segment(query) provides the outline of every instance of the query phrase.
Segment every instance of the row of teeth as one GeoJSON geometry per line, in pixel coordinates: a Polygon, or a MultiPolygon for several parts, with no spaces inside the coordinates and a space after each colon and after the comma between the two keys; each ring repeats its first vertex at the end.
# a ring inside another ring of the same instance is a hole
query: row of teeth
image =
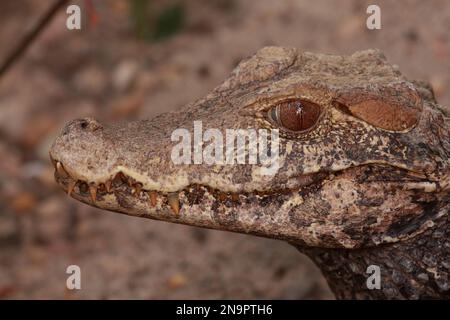
{"type": "MultiPolygon", "coordinates": [[[[55,161],[55,168],[60,178],[70,178],[67,187],[67,194],[70,196],[77,185],[82,193],[89,191],[90,197],[92,202],[95,203],[97,199],[97,194],[98,190],[105,191],[108,193],[112,192],[113,185],[119,182],[126,183],[129,187],[133,188],[132,192],[137,198],[143,192],[147,192],[150,203],[154,208],[157,204],[158,196],[158,191],[151,191],[143,190],[143,185],[119,171],[114,178],[110,179],[103,183],[98,184],[92,183],[87,183],[81,180],[74,180],[59,161],[55,161]]],[[[179,192],[167,193],[167,201],[174,214],[179,215],[180,209],[179,192]]],[[[231,199],[234,202],[239,202],[240,199],[237,193],[216,192],[209,190],[211,194],[215,194],[218,199],[223,202],[231,199]]]]}
{"type": "MultiPolygon", "coordinates": [[[[105,182],[98,185],[94,183],[87,183],[83,181],[70,179],[68,183],[67,194],[70,196],[77,185],[78,185],[81,191],[88,189],[92,202],[95,203],[97,198],[97,190],[104,190],[109,193],[112,191],[112,186],[115,181],[120,181],[129,184],[127,185],[133,188],[132,192],[137,198],[143,190],[142,189],[142,183],[136,182],[131,178],[120,172],[115,175],[115,177],[105,182]]],[[[167,196],[168,203],[173,212],[177,215],[179,215],[180,209],[180,204],[179,200],[178,193],[169,193],[167,196]]],[[[56,164],[56,170],[61,178],[71,178],[70,174],[66,171],[59,161],[56,164]]],[[[157,191],[148,191],[149,198],[150,200],[150,204],[154,207],[157,205],[158,193],[157,191]]]]}

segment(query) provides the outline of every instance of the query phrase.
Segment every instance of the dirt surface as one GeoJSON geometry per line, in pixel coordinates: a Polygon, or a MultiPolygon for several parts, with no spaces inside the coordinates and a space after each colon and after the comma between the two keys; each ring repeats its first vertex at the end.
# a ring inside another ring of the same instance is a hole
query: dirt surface
{"type": "MultiPolygon", "coordinates": [[[[176,35],[164,41],[152,42],[137,39],[130,18],[129,1],[93,1],[95,12],[86,9],[86,1],[73,1],[83,6],[83,27],[81,31],[68,31],[65,27],[66,14],[61,11],[20,60],[0,81],[0,298],[68,298],[211,299],[215,298],[236,299],[325,299],[333,297],[319,271],[311,262],[286,243],[231,233],[207,230],[124,216],[95,209],[74,201],[57,188],[48,156],[49,145],[65,123],[73,118],[93,116],[104,122],[152,117],[162,112],[173,110],[204,95],[221,82],[240,60],[266,45],[292,46],[315,52],[342,54],[369,48],[378,48],[409,77],[427,80],[432,84],[438,101],[445,106],[450,106],[450,1],[377,1],[382,13],[382,29],[369,31],[365,26],[367,1],[274,1],[268,0],[236,1],[210,0],[180,2],[185,12],[184,26],[176,35]],[[80,266],[82,274],[82,290],[66,290],[66,267],[72,264],[80,266]]],[[[34,0],[0,2],[0,62],[14,45],[51,2],[34,0]]]]}

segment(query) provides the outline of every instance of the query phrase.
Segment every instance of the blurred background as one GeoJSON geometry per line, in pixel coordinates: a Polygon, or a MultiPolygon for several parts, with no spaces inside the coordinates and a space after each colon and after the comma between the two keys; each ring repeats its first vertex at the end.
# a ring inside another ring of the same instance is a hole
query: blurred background
{"type": "MultiPolygon", "coordinates": [[[[329,299],[333,297],[318,269],[292,247],[283,242],[224,232],[206,230],[125,216],[91,208],[68,197],[56,185],[48,155],[50,144],[66,122],[75,118],[91,116],[105,122],[152,117],[162,112],[176,109],[204,95],[223,81],[240,60],[266,45],[290,46],[313,52],[343,54],[369,48],[379,48],[407,77],[427,80],[432,84],[438,101],[445,106],[450,106],[450,0],[421,1],[417,0],[393,1],[220,0],[81,0],[70,2],[61,8],[26,51],[8,70],[0,75],[0,299],[32,298],[87,299],[97,298],[180,299],[248,299],[329,299]],[[82,29],[69,31],[66,27],[66,8],[69,3],[79,5],[82,10],[82,29]],[[81,267],[81,290],[66,290],[66,267],[72,263],[81,267]],[[371,3],[381,7],[381,30],[366,29],[367,7],[371,3]]],[[[0,64],[52,4],[53,0],[0,1],[0,64]]]]}

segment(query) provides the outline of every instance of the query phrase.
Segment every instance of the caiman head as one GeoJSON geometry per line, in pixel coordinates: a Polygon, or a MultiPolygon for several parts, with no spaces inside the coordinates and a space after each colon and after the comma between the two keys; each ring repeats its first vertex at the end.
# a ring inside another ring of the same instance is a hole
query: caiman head
{"type": "Polygon", "coordinates": [[[329,248],[362,248],[409,239],[431,227],[436,219],[448,214],[450,179],[450,143],[449,126],[429,87],[418,82],[409,81],[376,50],[357,52],[349,56],[313,54],[290,48],[267,47],[240,63],[228,79],[205,97],[175,112],[163,114],[151,120],[109,124],[103,124],[91,118],[75,120],[67,124],[51,147],[50,156],[56,168],[55,175],[58,184],[74,198],[93,206],[130,215],[203,227],[251,234],[285,240],[301,246],[329,248]],[[274,161],[264,163],[264,155],[274,161]]]}

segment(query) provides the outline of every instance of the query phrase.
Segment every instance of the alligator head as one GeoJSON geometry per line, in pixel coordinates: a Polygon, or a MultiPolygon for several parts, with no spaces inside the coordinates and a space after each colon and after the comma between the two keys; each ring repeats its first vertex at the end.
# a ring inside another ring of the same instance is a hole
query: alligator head
{"type": "Polygon", "coordinates": [[[55,177],[60,186],[74,198],[93,206],[130,215],[203,227],[251,234],[285,240],[303,247],[338,248],[368,248],[410,239],[430,228],[437,219],[448,214],[450,179],[450,138],[448,124],[428,85],[408,80],[376,50],[357,52],[349,56],[313,54],[290,48],[267,47],[240,63],[229,78],[205,97],[177,111],[163,114],[153,119],[115,124],[103,124],[89,118],[71,121],[63,130],[51,147],[50,156],[56,168],[55,177]],[[274,161],[271,168],[259,162],[264,154],[274,161]],[[245,133],[241,145],[229,132],[245,133]],[[182,155],[181,161],[174,161],[174,155],[182,155]],[[258,150],[265,140],[268,147],[258,150]],[[245,155],[239,159],[239,151],[245,155]]]}

